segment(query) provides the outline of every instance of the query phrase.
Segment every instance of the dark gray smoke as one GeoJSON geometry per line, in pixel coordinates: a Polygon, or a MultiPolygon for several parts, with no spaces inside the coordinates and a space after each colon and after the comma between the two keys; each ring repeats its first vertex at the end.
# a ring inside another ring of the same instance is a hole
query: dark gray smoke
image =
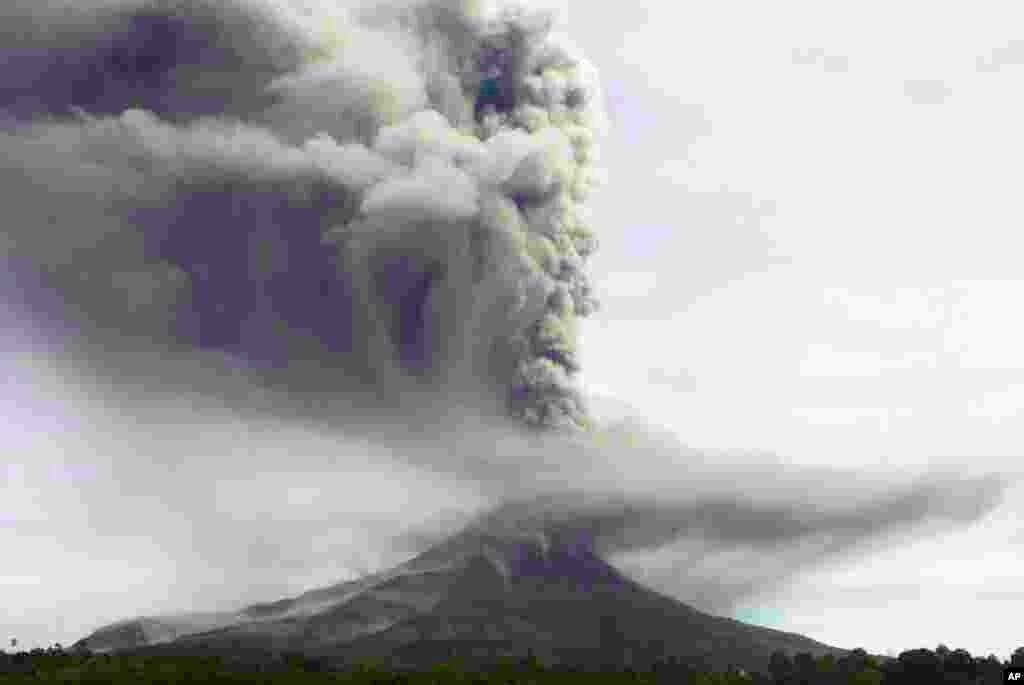
{"type": "MultiPolygon", "coordinates": [[[[360,440],[389,457],[474,485],[488,504],[506,501],[487,525],[552,527],[610,554],[696,536],[727,546],[759,545],[758,554],[783,558],[776,576],[718,585],[732,601],[809,563],[896,528],[946,516],[958,523],[978,518],[995,505],[1003,488],[997,480],[954,477],[917,483],[852,483],[850,474],[735,461],[682,447],[642,425],[607,425],[589,412],[573,379],[579,368],[575,323],[597,306],[584,268],[597,243],[584,201],[600,178],[596,148],[606,129],[601,91],[594,70],[559,33],[552,15],[517,7],[495,10],[470,0],[346,3],[255,0],[6,0],[0,9],[0,183],[4,212],[0,240],[7,322],[31,329],[63,375],[85,390],[90,409],[112,407],[111,486],[87,484],[93,520],[150,536],[118,496],[146,482],[165,508],[206,519],[182,537],[213,558],[238,531],[190,485],[174,445],[208,430],[228,412],[249,425],[300,427],[346,450],[360,440]]],[[[210,441],[210,450],[246,452],[235,460],[212,456],[195,469],[200,482],[240,474],[312,470],[298,444],[269,447],[262,436],[239,446],[210,441]]],[[[304,537],[290,528],[276,541],[282,548],[304,537]]]]}
{"type": "Polygon", "coordinates": [[[579,369],[573,320],[595,306],[582,264],[596,243],[581,206],[594,180],[595,143],[603,123],[600,92],[588,64],[552,37],[549,16],[520,10],[488,14],[471,2],[312,8],[234,0],[226,2],[121,2],[70,9],[32,4],[5,10],[0,108],[6,121],[3,143],[17,222],[7,226],[4,256],[60,293],[63,324],[79,326],[89,354],[107,358],[131,335],[134,347],[157,347],[160,359],[205,349],[227,352],[262,370],[260,381],[290,393],[319,391],[385,407],[417,393],[476,392],[501,395],[511,411],[533,425],[583,426],[586,412],[570,377],[579,369]]]}

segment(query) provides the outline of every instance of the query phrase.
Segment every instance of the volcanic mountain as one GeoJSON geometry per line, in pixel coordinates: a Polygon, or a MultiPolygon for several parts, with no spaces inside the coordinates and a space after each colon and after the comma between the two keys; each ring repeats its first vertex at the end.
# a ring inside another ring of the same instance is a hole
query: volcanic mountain
{"type": "Polygon", "coordinates": [[[632,581],[600,557],[592,541],[557,526],[530,529],[472,525],[416,557],[389,570],[269,603],[252,605],[234,613],[196,613],[132,619],[103,627],[76,644],[97,651],[129,651],[133,653],[197,653],[256,659],[275,658],[285,652],[298,652],[337,666],[368,659],[397,668],[422,668],[455,656],[472,665],[485,665],[500,657],[520,658],[531,652],[545,662],[589,666],[639,665],[671,656],[703,668],[764,670],[773,650],[841,655],[847,652],[801,636],[710,615],[632,581]]]}

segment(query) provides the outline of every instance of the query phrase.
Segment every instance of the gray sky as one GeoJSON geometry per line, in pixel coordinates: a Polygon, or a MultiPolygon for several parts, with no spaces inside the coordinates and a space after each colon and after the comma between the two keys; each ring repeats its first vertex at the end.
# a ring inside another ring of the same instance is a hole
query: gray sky
{"type": "MultiPolygon", "coordinates": [[[[603,223],[624,228],[607,231],[593,268],[604,310],[583,325],[584,375],[591,390],[629,399],[649,419],[671,426],[688,445],[772,451],[792,463],[850,465],[866,471],[905,472],[930,464],[959,464],[971,469],[1019,470],[1024,438],[1024,331],[1009,313],[1024,292],[1016,257],[1022,215],[1011,180],[1021,116],[1019,10],[1013,3],[865,3],[755,2],[621,4],[593,14],[569,0],[569,25],[605,75],[609,94],[617,88],[636,93],[637,103],[610,108],[615,133],[609,147],[617,191],[595,198],[603,223]],[[644,198],[642,221],[630,220],[620,194],[644,198]],[[625,365],[616,360],[640,339],[646,353],[625,365]]],[[[779,589],[745,603],[736,616],[832,642],[883,651],[944,643],[1005,655],[1015,644],[1012,628],[1000,618],[1024,599],[1014,588],[1024,560],[1019,489],[1003,506],[969,529],[901,542],[858,558],[809,570],[779,589]]],[[[631,566],[666,590],[680,571],[667,554],[631,566]]]]}
{"type": "MultiPolygon", "coordinates": [[[[580,525],[628,530],[610,544],[615,562],[641,580],[696,606],[876,653],[946,643],[1005,658],[1014,647],[1007,606],[1024,599],[1014,587],[1024,564],[1018,518],[1024,333],[1007,314],[1024,287],[1015,277],[1011,225],[1018,216],[1008,172],[1019,114],[1010,9],[973,12],[930,3],[927,31],[916,25],[918,14],[866,2],[845,13],[807,3],[611,6],[595,13],[571,0],[563,5],[565,29],[600,71],[611,130],[602,147],[609,182],[588,200],[601,245],[590,268],[603,308],[581,323],[582,386],[601,430],[585,439],[535,438],[493,416],[479,386],[465,384],[480,369],[442,360],[445,374],[421,393],[397,376],[380,381],[381,405],[359,409],[361,395],[338,391],[328,412],[308,408],[321,380],[312,365],[288,377],[291,392],[272,392],[214,355],[126,343],[121,324],[154,336],[164,319],[140,286],[162,277],[133,265],[128,288],[81,287],[3,310],[4,460],[0,625],[27,645],[71,641],[104,623],[128,616],[273,599],[401,561],[502,497],[583,490],[614,494],[603,506],[560,503],[580,525]],[[98,330],[76,333],[43,317],[72,294],[98,330]]],[[[383,162],[326,147],[289,152],[257,134],[186,134],[138,117],[127,128],[45,125],[36,140],[6,137],[5,200],[33,230],[8,231],[9,253],[90,273],[137,263],[132,221],[167,222],[166,208],[203,217],[204,172],[225,168],[255,184],[300,185],[324,168],[343,190],[388,177],[405,144],[464,145],[433,124],[395,130],[383,162]],[[104,249],[81,251],[90,236],[108,236],[104,249]],[[180,171],[193,186],[160,185],[180,171]]],[[[421,82],[399,47],[334,20],[284,30],[278,17],[266,45],[246,44],[248,13],[210,14],[232,28],[251,80],[231,78],[234,106],[296,147],[322,127],[340,141],[360,136],[352,112],[400,125],[422,107],[421,82]],[[313,34],[321,48],[354,50],[355,73],[314,72],[292,82],[285,101],[266,111],[257,73],[294,69],[292,49],[313,34]],[[373,88],[342,97],[332,87],[364,75],[373,88]]],[[[417,211],[458,220],[484,182],[424,166],[417,181],[450,203],[427,202],[408,185],[377,192],[364,239],[373,242],[417,211]]],[[[169,87],[165,117],[221,112],[228,105],[169,87]]],[[[444,243],[410,229],[402,235],[456,265],[444,243]]],[[[435,312],[442,322],[467,306],[455,291],[435,312]]],[[[50,103],[42,97],[7,107],[18,117],[50,103]]],[[[509,281],[502,266],[487,292],[501,293],[509,281]]],[[[480,318],[481,332],[520,322],[480,318]]],[[[483,158],[498,166],[518,143],[483,158]]],[[[175,291],[161,281],[151,291],[173,299],[175,291]]],[[[261,231],[259,206],[244,218],[261,231]]],[[[22,274],[8,277],[14,289],[28,288],[22,274]]],[[[285,191],[256,186],[264,199],[285,191]]],[[[116,99],[96,104],[119,114],[116,99]]]]}

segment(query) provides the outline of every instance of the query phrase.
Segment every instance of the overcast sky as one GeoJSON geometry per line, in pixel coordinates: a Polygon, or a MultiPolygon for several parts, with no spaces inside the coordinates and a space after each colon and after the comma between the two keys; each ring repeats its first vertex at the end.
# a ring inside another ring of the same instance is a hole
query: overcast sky
{"type": "MultiPolygon", "coordinates": [[[[801,466],[844,468],[849,490],[905,481],[934,467],[1019,478],[1024,429],[1024,329],[1012,314],[1024,293],[1014,229],[1024,217],[1010,179],[1024,139],[1018,131],[1024,103],[1015,86],[1024,75],[1024,52],[1011,3],[836,3],[754,2],[607,4],[598,13],[581,0],[561,3],[568,32],[601,72],[611,132],[603,147],[609,182],[590,201],[601,246],[590,267],[603,308],[581,325],[582,386],[590,393],[670,431],[695,452],[649,468],[627,453],[593,470],[626,482],[686,480],[725,450],[767,465],[782,460],[777,489],[752,472],[735,472],[736,489],[769,500],[801,480],[801,466]]],[[[451,530],[462,513],[494,498],[485,478],[459,478],[426,457],[421,466],[389,446],[286,419],[243,420],[195,399],[126,407],[81,378],[67,339],[47,333],[38,316],[12,305],[3,312],[5,388],[0,398],[5,472],[0,527],[0,627],[25,645],[71,642],[99,625],[129,616],[274,599],[404,560],[436,531],[451,530]]],[[[621,555],[615,563],[650,585],[700,607],[709,605],[691,564],[697,554],[704,580],[731,566],[781,565],[730,611],[736,618],[800,633],[830,644],[882,653],[940,643],[1006,658],[1021,642],[1013,633],[1013,608],[1024,604],[1021,488],[1014,484],[998,506],[966,521],[862,540],[855,554],[692,548],[693,540],[621,555]]],[[[802,483],[823,508],[840,478],[802,483]]],[[[545,465],[565,480],[586,464],[545,465]]]]}
{"type": "MultiPolygon", "coordinates": [[[[897,470],[934,462],[1014,471],[1024,450],[1024,329],[1012,312],[1024,293],[1018,258],[1024,214],[1017,198],[1015,164],[1024,143],[1018,122],[1024,110],[1020,9],[1014,3],[886,2],[816,2],[621,3],[593,12],[570,0],[568,22],[604,75],[614,131],[609,147],[614,191],[596,197],[604,242],[593,267],[605,309],[583,325],[584,376],[590,389],[627,399],[652,419],[672,427],[688,445],[772,450],[788,461],[897,470]],[[622,364],[623,352],[640,344],[645,352],[622,364]],[[616,201],[626,194],[638,200],[627,206],[616,201]]],[[[945,643],[979,653],[1006,654],[1019,640],[999,617],[1024,605],[1017,581],[1024,569],[1020,489],[972,529],[885,548],[854,562],[825,566],[794,578],[787,588],[750,602],[736,616],[842,645],[860,644],[879,652],[945,643]]],[[[656,583],[670,590],[673,570],[668,560],[656,583]]]]}

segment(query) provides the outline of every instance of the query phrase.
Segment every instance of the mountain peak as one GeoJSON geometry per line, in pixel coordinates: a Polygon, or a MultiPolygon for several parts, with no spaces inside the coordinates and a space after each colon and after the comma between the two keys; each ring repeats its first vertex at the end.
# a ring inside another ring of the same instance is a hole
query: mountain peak
{"type": "Polygon", "coordinates": [[[751,671],[763,667],[774,649],[840,654],[844,652],[796,635],[743,624],[734,620],[707,615],[679,601],[646,588],[623,575],[600,556],[593,535],[584,527],[571,525],[539,509],[515,505],[498,509],[410,560],[391,569],[273,602],[253,605],[236,612],[144,617],[103,627],[78,643],[99,651],[116,650],[278,654],[289,649],[343,663],[362,658],[381,658],[396,665],[425,666],[454,654],[487,662],[498,656],[522,656],[531,651],[552,661],[582,663],[619,654],[624,645],[632,645],[650,658],[670,655],[713,666],[739,665],[751,671]]]}

